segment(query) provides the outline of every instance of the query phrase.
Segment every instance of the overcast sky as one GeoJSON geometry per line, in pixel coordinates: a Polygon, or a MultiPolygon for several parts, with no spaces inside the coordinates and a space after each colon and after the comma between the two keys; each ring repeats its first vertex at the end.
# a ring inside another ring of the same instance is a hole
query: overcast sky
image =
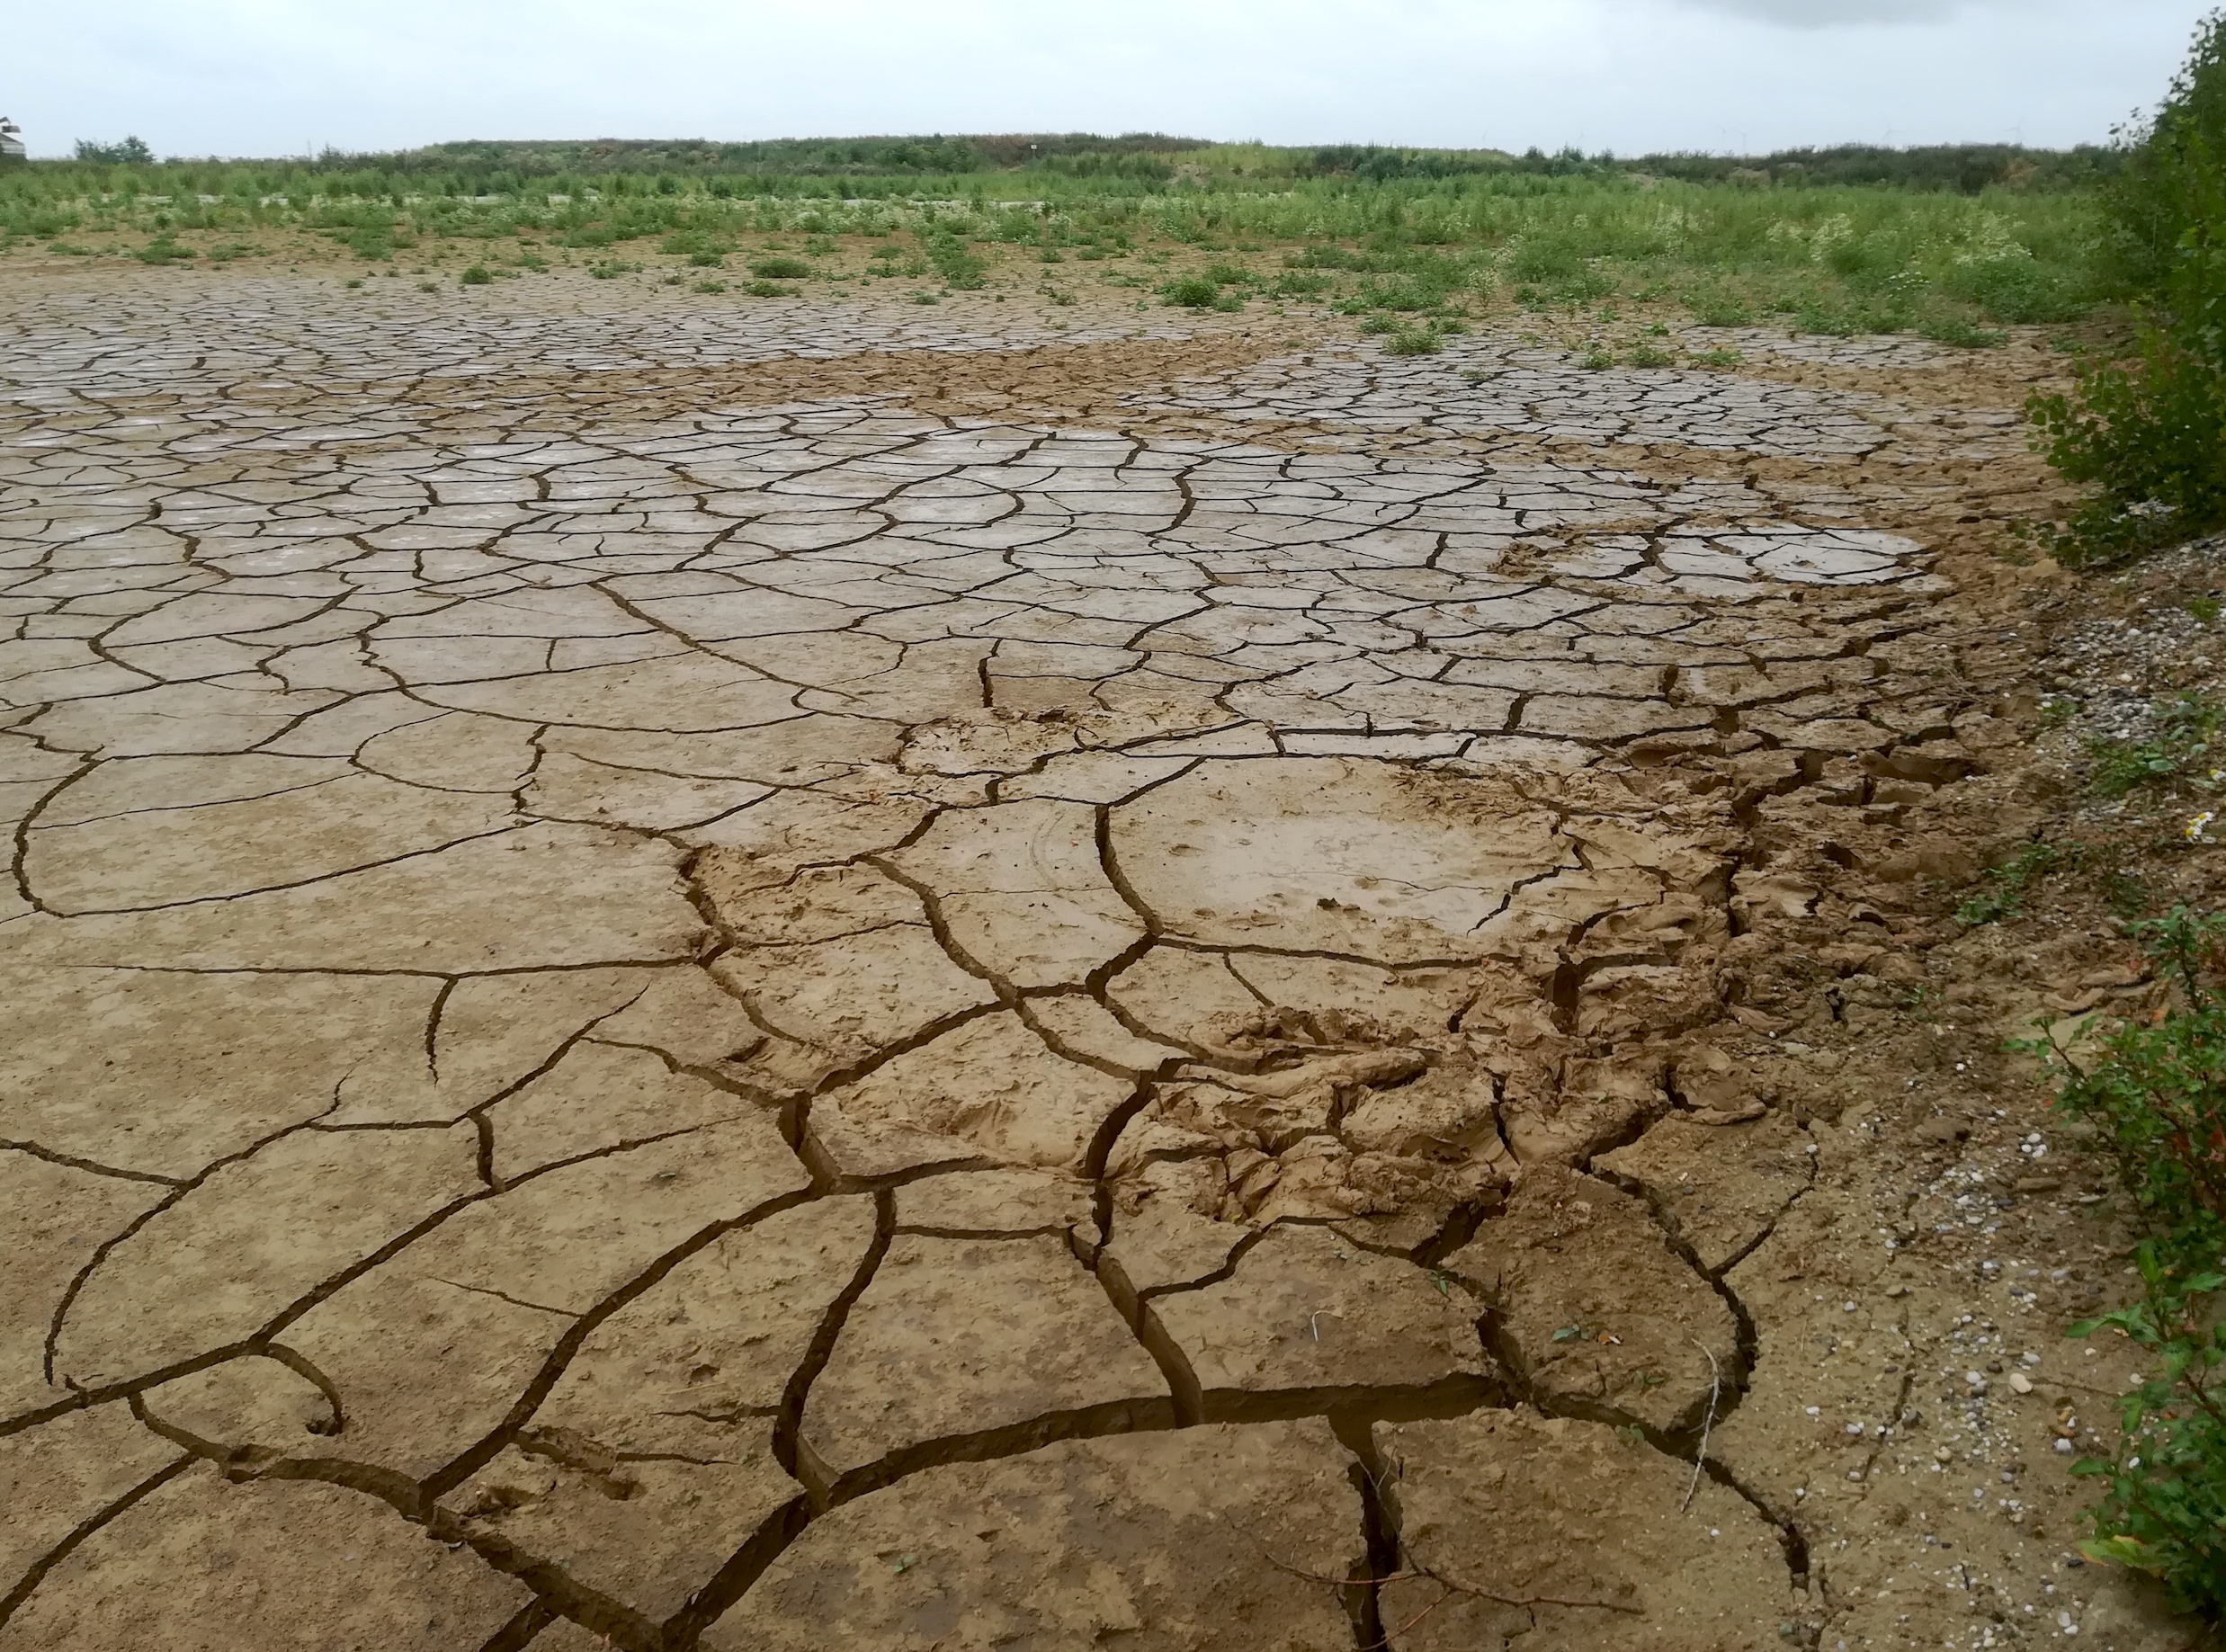
{"type": "Polygon", "coordinates": [[[317,147],[389,148],[463,138],[703,137],[720,138],[943,131],[1158,130],[1221,139],[1476,147],[1757,151],[1811,143],[1987,140],[2058,146],[2104,138],[2112,124],[2159,97],[2204,6],[2201,0],[1127,0],[1117,5],[1057,0],[22,0],[0,44],[0,112],[21,121],[34,156],[67,154],[74,139],[142,135],[160,154],[278,155],[317,147]]]}

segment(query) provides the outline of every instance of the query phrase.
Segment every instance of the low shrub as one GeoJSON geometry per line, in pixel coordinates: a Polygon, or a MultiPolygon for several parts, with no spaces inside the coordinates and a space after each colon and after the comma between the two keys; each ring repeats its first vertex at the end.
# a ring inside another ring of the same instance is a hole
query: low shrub
{"type": "Polygon", "coordinates": [[[2102,1040],[2099,1054],[2082,1065],[2053,1041],[2035,1047],[2060,1084],[2059,1106],[2101,1129],[2133,1201],[2151,1228],[2134,1251],[2143,1286],[2142,1300],[2070,1327],[2074,1337],[2114,1329],[2150,1352],[2149,1371],[2120,1403],[2122,1438],[2112,1457],[2082,1460],[2073,1472],[2104,1480],[2105,1496],[2089,1515],[2094,1535],[2080,1545],[2090,1558],[2149,1573],[2160,1581],[2175,1606],[2215,1620],[2226,1612],[2226,1326],[2214,1299],[2226,1283],[2218,1265],[2226,1227],[2226,1005],[2217,992],[2226,958],[2226,915],[2176,908],[2163,918],[2132,924],[2173,996],[2161,1014],[2124,1022],[2102,1040]]]}
{"type": "MultiPolygon", "coordinates": [[[[2226,13],[2213,13],[2199,25],[2192,53],[2152,121],[2121,138],[2124,165],[2105,194],[2120,274],[2133,305],[2131,327],[2119,348],[2079,370],[2073,392],[2034,396],[2027,406],[2038,446],[2067,478],[2093,486],[2091,499],[2049,537],[2049,549],[2071,565],[2108,561],[2226,525],[2226,13]]],[[[1998,259],[1982,279],[2010,285],[1980,296],[1991,313],[2007,320],[2055,320],[2062,308],[2046,294],[2052,276],[1998,259]]]]}

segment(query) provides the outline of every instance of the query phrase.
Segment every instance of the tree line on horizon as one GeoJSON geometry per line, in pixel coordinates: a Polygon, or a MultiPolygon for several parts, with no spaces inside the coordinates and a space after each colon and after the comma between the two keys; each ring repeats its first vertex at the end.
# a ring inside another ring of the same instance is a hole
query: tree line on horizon
{"type": "MultiPolygon", "coordinates": [[[[1184,180],[1428,182],[1510,173],[1558,176],[1629,176],[1779,187],[1873,185],[1974,194],[1989,188],[2079,189],[2111,175],[2123,156],[2104,144],[2052,149],[2002,143],[1810,146],[1747,156],[1677,151],[1620,157],[1610,152],[1430,148],[1365,144],[1305,146],[1235,145],[1154,132],[1121,134],[941,134],[718,142],[705,139],[457,140],[398,151],[328,150],[292,164],[319,170],[528,180],[591,172],[701,177],[953,176],[1037,169],[1054,175],[1123,181],[1149,187],[1184,180]]],[[[72,160],[34,165],[162,165],[143,138],[130,137],[116,142],[78,140],[72,160]]]]}

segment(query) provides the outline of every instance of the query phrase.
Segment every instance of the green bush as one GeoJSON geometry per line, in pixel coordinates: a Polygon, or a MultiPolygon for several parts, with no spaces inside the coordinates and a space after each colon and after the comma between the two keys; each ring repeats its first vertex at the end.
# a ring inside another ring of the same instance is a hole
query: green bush
{"type": "Polygon", "coordinates": [[[1424,328],[1400,328],[1386,337],[1384,347],[1388,353],[1396,356],[1414,356],[1435,353],[1443,349],[1442,337],[1436,331],[1424,328]]]}
{"type": "Polygon", "coordinates": [[[2073,320],[2088,308],[2083,297],[2071,290],[2061,273],[2045,266],[2025,252],[2018,251],[1951,264],[1940,278],[1939,286],[1951,296],[1978,307],[1994,320],[2014,324],[2043,324],[2073,320]]]}
{"type": "Polygon", "coordinates": [[[2060,1084],[2059,1105],[2102,1129],[2131,1195],[2151,1229],[2134,1252],[2144,1286],[2142,1301],[2070,1327],[2073,1336],[2118,1330],[2150,1353],[2150,1371],[2121,1404],[2122,1436],[2111,1459],[2084,1459],[2073,1471],[2106,1481],[2105,1496],[2089,1514],[2095,1535],[2080,1546],[2090,1558],[2155,1575],[2177,1607],[2216,1620],[2226,1612],[2226,1326],[2211,1300],[2226,1283],[2217,1266],[2226,1230],[2226,1006],[2216,991],[2226,953],[2226,915],[2176,908],[2164,918],[2128,925],[2145,945],[2174,997],[2161,1016],[2126,1022],[2103,1041],[2099,1056],[2082,1067],[2053,1042],[2039,1049],[2060,1084]]]}
{"type": "Polygon", "coordinates": [[[73,157],[79,162],[104,165],[146,165],[154,164],[156,158],[149,146],[138,136],[129,136],[117,143],[104,143],[83,139],[76,140],[73,157]]]}
{"type": "Polygon", "coordinates": [[[946,230],[924,236],[924,248],[928,261],[948,287],[957,290],[979,290],[986,285],[987,263],[968,250],[967,243],[956,234],[946,230]]]}
{"type": "MultiPolygon", "coordinates": [[[[2027,407],[2041,449],[2068,478],[2094,486],[2094,495],[2055,537],[2051,548],[2070,563],[2102,561],[2226,525],[2226,13],[2214,13],[2200,24],[2189,58],[2151,122],[2122,138],[2125,165],[2105,193],[2116,272],[2135,306],[2128,344],[2115,356],[2086,364],[2071,395],[2035,395],[2027,407]]],[[[2051,319],[2045,272],[2017,272],[2025,290],[1979,299],[2004,319],[2051,319]],[[2010,314],[2028,296],[2033,306],[2010,314]]]]}
{"type": "Polygon", "coordinates": [[[460,284],[467,285],[489,284],[493,279],[491,272],[482,264],[476,263],[463,270],[459,278],[460,284]]]}
{"type": "Polygon", "coordinates": [[[1158,290],[1159,296],[1167,305],[1196,308],[1211,308],[1220,297],[1220,287],[1204,276],[1187,276],[1167,281],[1158,290]]]}
{"type": "Polygon", "coordinates": [[[804,261],[787,256],[769,256],[751,261],[749,267],[752,273],[764,280],[799,280],[808,278],[813,273],[812,266],[804,261]]]}
{"type": "Polygon", "coordinates": [[[2173,1606],[2215,1621],[2226,1612],[2226,1388],[2219,1371],[2226,1362],[2226,1323],[2205,1325],[2216,1311],[2206,1300],[2226,1284],[2226,1274],[2204,1270],[2183,1277],[2154,1242],[2142,1242],[2134,1253],[2144,1281],[2144,1301],[2071,1327],[2076,1336],[2114,1328],[2148,1351],[2155,1370],[2120,1402],[2121,1445],[2110,1460],[2083,1459],[2072,1472],[2106,1480],[2105,1498],[2089,1515],[2096,1535],[2079,1544],[2088,1558],[2151,1574],[2162,1583],[2173,1606]]]}

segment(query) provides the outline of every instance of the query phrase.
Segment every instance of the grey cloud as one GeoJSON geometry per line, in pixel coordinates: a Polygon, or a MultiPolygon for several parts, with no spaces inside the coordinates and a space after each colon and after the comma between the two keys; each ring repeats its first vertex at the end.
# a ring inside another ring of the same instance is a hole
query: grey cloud
{"type": "Polygon", "coordinates": [[[1967,0],[1678,0],[1679,4],[1696,9],[1756,19],[1796,30],[1944,21],[1967,8],[1967,0]]]}

